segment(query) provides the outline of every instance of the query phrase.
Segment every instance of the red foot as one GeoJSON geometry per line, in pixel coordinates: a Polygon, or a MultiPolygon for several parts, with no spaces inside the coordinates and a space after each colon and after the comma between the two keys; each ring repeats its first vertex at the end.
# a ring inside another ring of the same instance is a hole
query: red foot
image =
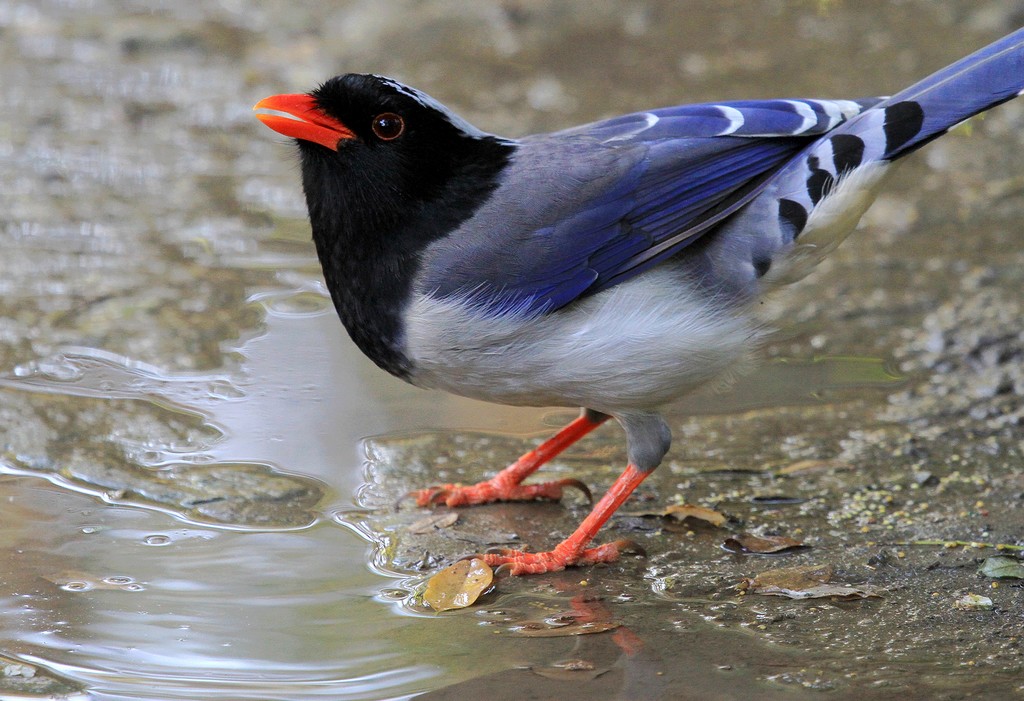
{"type": "Polygon", "coordinates": [[[482,504],[503,501],[561,500],[565,486],[580,489],[590,502],[592,497],[589,489],[580,480],[570,479],[534,484],[510,484],[505,481],[493,479],[469,486],[450,484],[413,491],[409,496],[415,497],[418,507],[443,504],[449,507],[482,504]]]}
{"type": "Polygon", "coordinates": [[[521,484],[528,476],[579,439],[605,422],[609,416],[586,411],[554,436],[526,454],[489,480],[470,486],[448,484],[412,492],[402,498],[415,497],[418,506],[434,505],[443,503],[450,507],[504,501],[526,501],[538,499],[560,500],[565,486],[579,488],[591,501],[590,491],[581,481],[570,479],[538,484],[526,485],[521,484]]]}
{"type": "Polygon", "coordinates": [[[621,553],[628,552],[643,551],[637,544],[627,540],[620,540],[611,543],[579,550],[563,547],[565,543],[561,544],[551,551],[539,553],[530,553],[514,550],[503,550],[478,556],[492,567],[504,567],[511,575],[536,574],[559,571],[569,566],[581,566],[612,562],[618,559],[621,553]]]}
{"type": "Polygon", "coordinates": [[[512,575],[535,574],[561,570],[568,566],[593,564],[614,561],[626,549],[644,551],[631,541],[619,541],[591,548],[586,547],[615,511],[644,479],[649,472],[640,470],[630,464],[574,532],[551,551],[540,553],[528,553],[512,550],[505,550],[480,556],[492,567],[506,567],[512,575]]]}

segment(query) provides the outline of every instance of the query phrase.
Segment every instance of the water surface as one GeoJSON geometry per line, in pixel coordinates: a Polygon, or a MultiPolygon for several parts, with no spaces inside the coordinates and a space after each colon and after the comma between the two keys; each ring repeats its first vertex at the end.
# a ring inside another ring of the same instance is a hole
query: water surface
{"type": "MultiPolygon", "coordinates": [[[[293,149],[253,120],[250,105],[270,94],[299,91],[343,70],[387,73],[427,90],[485,129],[516,135],[674,102],[783,96],[850,97],[890,92],[1015,28],[1015,15],[1003,2],[591,3],[350,2],[331,4],[16,0],[0,5],[0,84],[7,108],[0,120],[0,399],[0,657],[11,692],[97,699],[439,699],[486,693],[495,698],[801,698],[825,690],[867,698],[916,693],[933,699],[1020,692],[1022,619],[1018,587],[977,578],[981,549],[907,547],[894,544],[927,537],[1019,545],[1021,452],[1020,311],[1022,107],[1012,103],[930,147],[905,167],[855,236],[810,278],[765,305],[765,318],[781,331],[763,353],[765,365],[727,393],[703,392],[672,410],[676,444],[665,466],[642,488],[636,507],[661,506],[680,498],[718,506],[749,530],[801,535],[812,549],[770,559],[728,553],[714,529],[673,530],[637,516],[616,519],[614,533],[642,541],[650,554],[610,567],[504,582],[475,609],[439,616],[426,613],[414,597],[429,569],[501,538],[541,547],[567,533],[586,511],[585,504],[495,506],[465,511],[456,529],[424,541],[405,531],[424,511],[389,508],[396,496],[437,479],[477,479],[506,463],[573,415],[563,410],[510,409],[419,391],[381,373],[350,344],[329,306],[309,238],[293,149]],[[884,587],[882,600],[798,602],[736,594],[738,581],[775,565],[831,562],[847,580],[884,587]],[[559,637],[523,634],[585,620],[608,627],[603,634],[559,637]],[[964,613],[951,603],[970,589],[991,595],[995,611],[964,613]],[[808,471],[789,478],[779,471],[797,463],[808,471]]],[[[602,489],[625,460],[620,433],[610,425],[550,467],[602,489]]]]}

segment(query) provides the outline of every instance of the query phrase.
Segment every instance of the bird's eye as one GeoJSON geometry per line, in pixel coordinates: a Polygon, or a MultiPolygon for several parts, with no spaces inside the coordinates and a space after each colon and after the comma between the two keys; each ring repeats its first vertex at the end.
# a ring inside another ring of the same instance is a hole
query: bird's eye
{"type": "Polygon", "coordinates": [[[375,135],[380,139],[384,141],[389,141],[399,138],[404,132],[404,121],[401,116],[393,113],[382,113],[374,118],[372,122],[372,129],[375,135]]]}

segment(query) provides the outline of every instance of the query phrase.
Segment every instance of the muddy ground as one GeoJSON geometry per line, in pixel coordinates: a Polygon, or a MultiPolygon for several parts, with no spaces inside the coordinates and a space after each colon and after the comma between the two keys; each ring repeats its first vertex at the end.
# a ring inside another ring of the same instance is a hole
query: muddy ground
{"type": "MultiPolygon", "coordinates": [[[[302,6],[291,3],[146,3],[97,1],[0,4],[0,84],[7,108],[0,120],[0,434],[3,446],[0,521],[3,688],[41,697],[170,698],[453,698],[486,692],[492,698],[1017,698],[1024,695],[1024,581],[978,573],[989,557],[1020,558],[1024,525],[1024,174],[1024,105],[1011,103],[930,146],[908,161],[854,235],[807,279],[767,300],[762,315],[777,332],[761,353],[761,365],[728,388],[693,396],[671,411],[674,450],[602,536],[637,540],[648,553],[608,566],[501,582],[473,608],[435,616],[417,598],[428,573],[466,553],[508,543],[547,547],[572,530],[588,507],[574,496],[560,504],[495,505],[459,511],[458,523],[424,536],[407,529],[430,512],[393,503],[403,492],[439,481],[475,481],[508,463],[573,415],[560,411],[515,413],[408,392],[356,357],[331,316],[310,244],[292,151],[252,120],[250,106],[265,95],[303,90],[342,70],[385,72],[428,91],[483,128],[512,136],[674,102],[785,96],[856,97],[893,91],[1017,27],[1024,5],[1002,2],[533,3],[355,2],[302,6]],[[738,584],[768,570],[797,565],[831,569],[831,584],[852,586],[854,596],[793,599],[740,590],[738,584]],[[728,551],[724,540],[743,532],[792,537],[804,547],[768,556],[728,551]],[[640,515],[683,501],[716,509],[729,519],[721,527],[640,515]],[[271,381],[257,360],[269,343],[291,375],[271,381]],[[299,346],[341,348],[326,376],[299,346]]],[[[604,490],[625,464],[621,432],[607,425],[545,470],[604,490]]]]}

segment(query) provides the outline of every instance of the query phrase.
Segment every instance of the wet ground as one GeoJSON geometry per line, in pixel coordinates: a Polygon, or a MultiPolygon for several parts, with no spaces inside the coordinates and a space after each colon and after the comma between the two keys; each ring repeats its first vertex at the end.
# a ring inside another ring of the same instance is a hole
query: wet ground
{"type": "MultiPolygon", "coordinates": [[[[425,534],[408,530],[428,511],[390,505],[406,490],[442,480],[475,480],[505,464],[573,415],[562,411],[508,409],[420,392],[380,374],[348,341],[329,308],[308,234],[292,149],[253,120],[250,105],[269,94],[302,90],[340,71],[383,72],[425,89],[485,129],[512,136],[675,101],[788,96],[853,97],[893,91],[1017,27],[1024,15],[1019,2],[565,3],[355,2],[328,4],[10,0],[0,3],[0,292],[0,696],[102,699],[245,699],[524,698],[1024,698],[1022,581],[978,574],[992,556],[1018,557],[1024,531],[1024,234],[1024,104],[1011,103],[930,146],[907,163],[853,237],[809,278],[768,301],[763,314],[779,331],[763,354],[764,365],[727,391],[692,396],[673,410],[674,451],[608,530],[641,543],[649,554],[610,566],[502,582],[474,608],[434,616],[416,597],[428,573],[458,556],[496,544],[551,545],[587,511],[583,501],[462,509],[457,524],[425,534]],[[801,565],[831,568],[833,581],[877,596],[794,600],[739,591],[736,585],[770,569],[801,565]],[[793,537],[806,547],[769,556],[729,552],[722,543],[740,532],[793,537]],[[715,508],[730,519],[721,528],[640,515],[682,500],[715,508]],[[992,600],[978,609],[960,602],[970,593],[992,600]]],[[[609,425],[560,458],[549,470],[606,488],[624,463],[621,433],[609,425]]]]}

